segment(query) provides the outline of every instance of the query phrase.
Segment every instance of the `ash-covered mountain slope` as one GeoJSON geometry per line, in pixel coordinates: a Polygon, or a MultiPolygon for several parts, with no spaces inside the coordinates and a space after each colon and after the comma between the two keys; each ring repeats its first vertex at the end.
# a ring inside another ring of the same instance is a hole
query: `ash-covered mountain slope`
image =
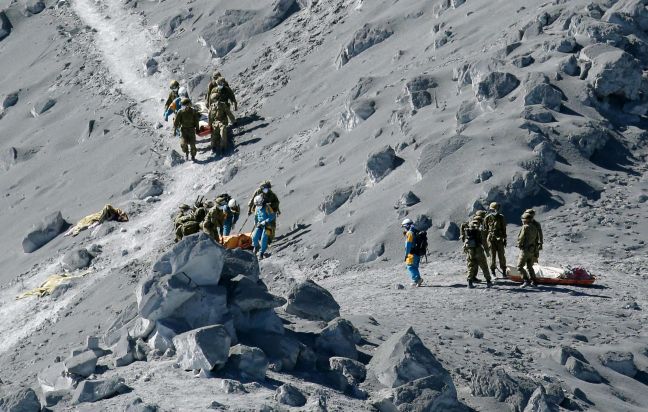
{"type": "MultiPolygon", "coordinates": [[[[340,313],[362,332],[363,364],[381,342],[410,323],[452,377],[459,402],[477,410],[540,410],[542,403],[568,410],[643,410],[646,378],[644,273],[648,190],[646,164],[646,1],[432,1],[238,1],[4,0],[0,2],[0,149],[1,227],[0,359],[3,394],[37,383],[37,375],[85,342],[85,336],[106,336],[113,326],[136,316],[134,292],[160,254],[167,253],[173,242],[172,217],[179,203],[192,203],[197,196],[229,192],[244,203],[261,180],[270,179],[283,204],[273,256],[261,264],[261,278],[275,296],[287,296],[294,285],[310,277],[326,287],[342,306],[340,313]],[[466,294],[457,226],[468,214],[494,200],[501,202],[510,222],[508,259],[515,260],[514,235],[521,209],[536,207],[547,237],[541,263],[583,265],[599,276],[598,289],[548,288],[522,293],[506,282],[487,293],[466,294]],[[233,132],[237,151],[222,159],[209,156],[206,139],[199,140],[198,163],[174,163],[168,155],[179,143],[162,119],[162,100],[172,78],[189,86],[191,97],[200,98],[214,69],[220,70],[234,87],[240,106],[233,132]],[[23,242],[32,225],[58,211],[71,224],[110,203],[129,213],[129,223],[107,223],[72,238],[59,235],[28,254],[23,242]],[[430,231],[432,255],[422,274],[433,287],[406,290],[399,222],[408,215],[430,231]],[[48,298],[15,300],[16,296],[69,267],[69,257],[93,255],[87,273],[48,298]],[[600,373],[601,383],[586,381],[590,367],[561,358],[564,345],[580,350],[581,361],[600,373]],[[616,371],[615,355],[630,370],[629,375],[616,371]]],[[[118,370],[104,363],[96,370],[98,379],[122,375],[133,392],[89,406],[87,410],[120,410],[141,398],[166,410],[193,410],[223,404],[254,409],[273,402],[274,387],[194,378],[173,367],[175,360],[154,355],[148,363],[138,362],[118,370]],[[222,386],[214,397],[214,381],[222,386]]],[[[319,370],[315,377],[271,374],[272,379],[302,387],[313,410],[362,410],[376,405],[321,384],[319,370]]],[[[328,325],[310,325],[306,332],[320,337],[328,325]]],[[[418,387],[400,387],[395,396],[414,396],[418,387]]],[[[372,381],[363,387],[375,396],[381,387],[372,381]]],[[[84,408],[66,400],[53,409],[84,408]]],[[[284,320],[303,326],[278,309],[284,320]]]]}

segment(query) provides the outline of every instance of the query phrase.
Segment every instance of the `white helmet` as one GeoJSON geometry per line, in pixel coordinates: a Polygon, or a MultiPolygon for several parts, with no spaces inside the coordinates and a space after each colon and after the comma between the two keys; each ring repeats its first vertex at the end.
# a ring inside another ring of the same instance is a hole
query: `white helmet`
{"type": "Polygon", "coordinates": [[[261,195],[257,195],[254,199],[254,204],[257,206],[263,206],[265,200],[263,195],[259,194],[261,195]]]}
{"type": "Polygon", "coordinates": [[[238,204],[236,200],[234,199],[230,199],[228,203],[228,207],[231,209],[238,208],[238,204]]]}
{"type": "Polygon", "coordinates": [[[188,93],[186,88],[184,86],[179,88],[178,95],[181,97],[188,97],[188,93]]]}
{"type": "Polygon", "coordinates": [[[411,219],[407,218],[403,220],[401,225],[402,227],[406,227],[412,225],[413,225],[414,222],[411,219]]]}

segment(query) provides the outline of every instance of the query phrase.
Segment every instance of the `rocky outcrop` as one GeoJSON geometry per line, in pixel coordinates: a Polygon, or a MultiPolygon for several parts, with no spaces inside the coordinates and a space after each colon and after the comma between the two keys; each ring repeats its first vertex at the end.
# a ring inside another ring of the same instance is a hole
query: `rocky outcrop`
{"type": "Polygon", "coordinates": [[[340,307],[333,297],[330,292],[320,286],[313,281],[309,279],[294,286],[288,294],[288,303],[286,307],[286,312],[303,318],[311,320],[330,321],[340,316],[340,307]]]}
{"type": "Polygon", "coordinates": [[[393,32],[387,24],[371,24],[367,23],[355,32],[350,40],[344,45],[337,58],[337,67],[340,68],[348,63],[353,58],[377,44],[381,43],[391,36],[393,32]]]}
{"type": "Polygon", "coordinates": [[[60,212],[56,212],[45,217],[39,224],[35,225],[22,241],[22,245],[24,253],[31,253],[37,250],[49,242],[60,234],[68,227],[68,223],[63,218],[60,212]]]}

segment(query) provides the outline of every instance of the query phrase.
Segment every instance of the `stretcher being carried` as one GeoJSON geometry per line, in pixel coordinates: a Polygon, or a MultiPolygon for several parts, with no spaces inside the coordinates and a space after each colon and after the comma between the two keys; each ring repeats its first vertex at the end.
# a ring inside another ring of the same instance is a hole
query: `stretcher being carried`
{"type": "MultiPolygon", "coordinates": [[[[535,264],[533,267],[536,277],[537,284],[558,285],[589,286],[596,282],[596,277],[587,272],[585,269],[579,267],[573,268],[569,267],[563,268],[552,267],[535,264]]],[[[515,282],[523,282],[522,276],[516,267],[507,266],[507,275],[509,279],[515,282]]]]}
{"type": "Polygon", "coordinates": [[[208,113],[208,109],[205,102],[200,102],[196,103],[195,108],[199,110],[201,117],[199,123],[199,131],[198,136],[202,137],[211,135],[211,125],[209,124],[208,113]]]}
{"type": "Polygon", "coordinates": [[[240,248],[246,250],[250,250],[253,248],[252,241],[252,233],[241,233],[236,235],[223,236],[223,247],[226,249],[235,249],[240,248]]]}

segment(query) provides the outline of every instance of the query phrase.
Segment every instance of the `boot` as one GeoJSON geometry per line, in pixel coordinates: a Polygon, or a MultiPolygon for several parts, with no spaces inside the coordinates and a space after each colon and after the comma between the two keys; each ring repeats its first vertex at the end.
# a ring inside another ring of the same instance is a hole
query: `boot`
{"type": "Polygon", "coordinates": [[[468,288],[472,289],[475,288],[474,283],[473,285],[473,280],[468,280],[468,288]]]}
{"type": "Polygon", "coordinates": [[[491,288],[493,285],[492,281],[490,280],[489,279],[486,283],[486,287],[489,288],[491,288]]]}
{"type": "Polygon", "coordinates": [[[497,278],[497,273],[495,268],[491,268],[491,276],[493,279],[497,278]]]}
{"type": "Polygon", "coordinates": [[[521,286],[519,287],[522,288],[527,288],[530,284],[529,282],[525,280],[521,286]]]}
{"type": "Polygon", "coordinates": [[[187,151],[185,154],[185,160],[189,160],[189,154],[187,151]]]}
{"type": "Polygon", "coordinates": [[[194,156],[192,156],[191,159],[193,162],[196,162],[196,157],[194,156]]]}

